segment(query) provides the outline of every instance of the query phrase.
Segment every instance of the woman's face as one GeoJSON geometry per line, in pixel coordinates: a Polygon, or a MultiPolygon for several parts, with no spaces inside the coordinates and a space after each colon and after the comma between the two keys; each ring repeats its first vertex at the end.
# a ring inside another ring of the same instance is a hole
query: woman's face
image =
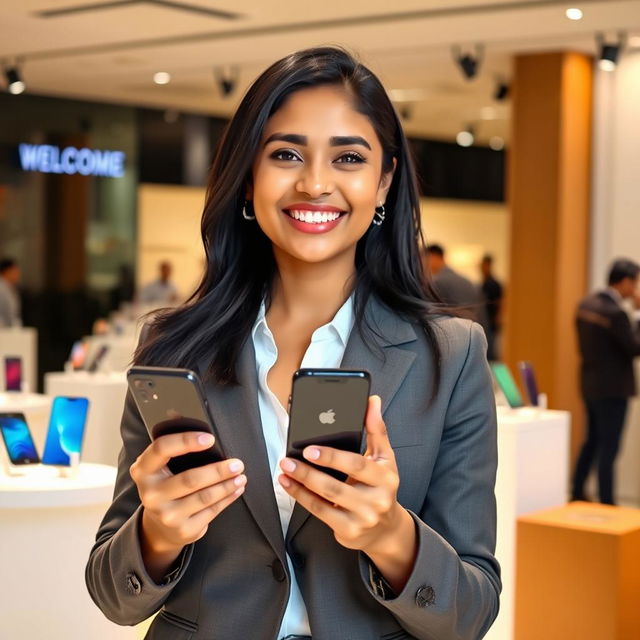
{"type": "Polygon", "coordinates": [[[253,167],[253,183],[248,190],[247,199],[252,201],[258,224],[273,243],[276,257],[285,255],[304,262],[322,262],[355,250],[356,244],[372,223],[375,207],[384,202],[392,177],[392,172],[382,176],[382,148],[369,118],[354,110],[347,91],[337,86],[321,86],[302,90],[291,95],[266,124],[253,167]]]}

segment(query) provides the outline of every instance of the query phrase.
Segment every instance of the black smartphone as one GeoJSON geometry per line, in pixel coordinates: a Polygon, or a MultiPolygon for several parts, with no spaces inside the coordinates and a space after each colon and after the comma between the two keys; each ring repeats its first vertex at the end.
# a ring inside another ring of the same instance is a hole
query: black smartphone
{"type": "Polygon", "coordinates": [[[95,356],[91,362],[87,367],[87,371],[93,373],[97,371],[101,363],[108,352],[110,348],[106,345],[101,345],[95,356]]]}
{"type": "MultiPolygon", "coordinates": [[[[287,448],[287,456],[310,463],[302,457],[302,452],[305,447],[312,445],[327,446],[356,453],[361,453],[364,424],[370,389],[370,373],[360,370],[304,368],[295,372],[293,376],[287,448]]],[[[343,473],[317,465],[312,465],[341,480],[347,478],[343,473]]]]}
{"type": "Polygon", "coordinates": [[[11,464],[16,465],[21,465],[38,464],[40,460],[31,434],[25,416],[21,413],[0,413],[0,430],[11,464]]]}
{"type": "Polygon", "coordinates": [[[524,388],[527,396],[528,402],[531,406],[539,406],[539,395],[535,372],[531,362],[521,361],[518,364],[524,388]]]}
{"type": "Polygon", "coordinates": [[[196,373],[187,369],[133,366],[127,373],[128,386],[152,440],[164,435],[184,432],[201,431],[210,433],[217,438],[212,447],[200,452],[195,452],[172,458],[167,465],[172,473],[177,474],[185,470],[223,460],[225,456],[215,432],[202,385],[196,373]]]}
{"type": "Polygon", "coordinates": [[[4,361],[5,387],[6,391],[15,391],[20,392],[22,389],[22,380],[23,376],[22,371],[22,359],[18,356],[5,356],[4,361]]]}

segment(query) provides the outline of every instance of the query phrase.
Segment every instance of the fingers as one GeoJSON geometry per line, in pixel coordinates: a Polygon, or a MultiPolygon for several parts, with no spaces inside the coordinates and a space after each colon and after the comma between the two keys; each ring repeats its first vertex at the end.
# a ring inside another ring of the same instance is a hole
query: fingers
{"type": "Polygon", "coordinates": [[[367,440],[367,450],[364,456],[370,456],[374,459],[388,459],[393,456],[392,449],[388,436],[386,426],[382,417],[381,408],[381,400],[379,396],[374,395],[369,397],[365,421],[365,429],[367,440]]]}
{"type": "MultiPolygon", "coordinates": [[[[366,523],[370,521],[374,524],[378,514],[387,511],[391,506],[398,484],[397,473],[359,455],[357,457],[368,467],[377,472],[377,483],[371,483],[367,486],[363,484],[353,485],[336,479],[322,471],[300,462],[285,458],[281,463],[281,467],[286,475],[281,478],[281,484],[288,489],[286,479],[292,479],[326,501],[331,505],[336,505],[348,511],[356,513],[361,520],[366,523]]],[[[348,455],[357,455],[331,450],[348,455]]]]}
{"type": "Polygon", "coordinates": [[[243,463],[237,459],[231,459],[190,469],[169,477],[163,483],[163,497],[167,500],[173,500],[184,497],[239,475],[244,469],[243,463]]]}
{"type": "Polygon", "coordinates": [[[167,435],[157,438],[138,458],[131,468],[132,477],[135,473],[142,475],[154,474],[161,470],[171,458],[191,452],[203,451],[213,446],[215,439],[212,435],[205,432],[186,432],[167,435]]]}

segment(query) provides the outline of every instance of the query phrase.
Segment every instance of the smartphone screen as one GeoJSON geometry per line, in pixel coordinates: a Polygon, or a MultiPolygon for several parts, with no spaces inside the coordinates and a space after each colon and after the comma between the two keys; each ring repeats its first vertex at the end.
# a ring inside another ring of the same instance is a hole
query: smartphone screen
{"type": "Polygon", "coordinates": [[[87,353],[88,345],[83,341],[77,341],[73,344],[70,355],[70,360],[72,364],[74,370],[81,370],[85,363],[87,353]]]}
{"type": "Polygon", "coordinates": [[[99,349],[94,358],[87,368],[88,372],[93,372],[97,371],[100,364],[102,360],[103,360],[109,349],[108,345],[102,345],[99,349]]]}
{"type": "MultiPolygon", "coordinates": [[[[362,444],[362,435],[370,388],[370,377],[367,372],[335,369],[301,369],[294,374],[290,410],[290,421],[288,434],[287,455],[303,461],[302,452],[304,448],[313,444],[332,447],[356,453],[360,452],[362,444]]],[[[345,478],[344,474],[325,468],[320,468],[325,472],[341,479],[345,478]]]]}
{"type": "Polygon", "coordinates": [[[539,402],[538,398],[539,396],[537,383],[535,373],[531,363],[523,361],[524,362],[519,362],[519,366],[522,380],[528,400],[528,403],[532,406],[538,406],[539,402]]]}
{"type": "MultiPolygon", "coordinates": [[[[193,431],[203,431],[215,435],[213,423],[209,414],[203,389],[198,377],[194,372],[186,369],[153,367],[132,367],[127,374],[128,386],[152,440],[165,435],[193,431]]],[[[220,461],[226,458],[217,437],[214,446],[209,449],[172,458],[167,465],[170,471],[176,474],[188,469],[220,461]]]]}
{"type": "Polygon", "coordinates": [[[88,399],[77,397],[59,397],[54,398],[50,418],[42,461],[45,464],[67,466],[71,465],[71,457],[80,456],[88,409],[88,399]]]}
{"type": "Polygon", "coordinates": [[[4,361],[5,379],[5,385],[6,391],[21,391],[22,387],[22,361],[20,357],[5,357],[4,361]]]}
{"type": "Polygon", "coordinates": [[[24,415],[20,413],[0,414],[0,431],[7,450],[10,462],[15,465],[21,465],[39,463],[40,461],[39,457],[24,415]]]}
{"type": "Polygon", "coordinates": [[[508,403],[511,408],[518,408],[524,406],[523,400],[510,371],[506,364],[495,362],[490,364],[495,379],[500,389],[506,398],[508,403]]]}

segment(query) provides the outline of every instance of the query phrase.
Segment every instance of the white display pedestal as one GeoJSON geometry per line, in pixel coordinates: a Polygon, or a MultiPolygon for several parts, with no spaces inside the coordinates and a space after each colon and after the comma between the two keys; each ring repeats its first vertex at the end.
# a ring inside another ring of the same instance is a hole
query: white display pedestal
{"type": "MultiPolygon", "coordinates": [[[[23,413],[33,437],[38,453],[42,456],[51,407],[51,398],[42,394],[9,392],[7,393],[0,393],[0,412],[11,413],[23,413]]],[[[6,450],[0,456],[1,457],[6,457],[6,450]]]]}
{"type": "Polygon", "coordinates": [[[137,334],[131,332],[127,332],[122,335],[93,335],[85,338],[88,344],[87,361],[89,364],[104,345],[108,348],[103,360],[100,364],[98,371],[111,372],[124,372],[131,366],[137,342],[137,334]]]}
{"type": "Polygon", "coordinates": [[[19,356],[22,360],[22,366],[23,390],[33,392],[37,391],[37,329],[29,327],[13,327],[11,328],[0,328],[0,391],[5,390],[4,369],[3,363],[6,356],[19,356]]]}
{"type": "Polygon", "coordinates": [[[562,411],[544,411],[533,408],[526,408],[514,410],[498,407],[498,467],[496,483],[496,495],[498,519],[496,556],[501,565],[503,586],[499,616],[485,638],[489,640],[513,640],[515,592],[516,519],[520,515],[541,509],[561,505],[567,502],[569,471],[570,413],[562,411]]]}
{"type": "Polygon", "coordinates": [[[127,387],[125,373],[91,373],[81,372],[46,373],[45,378],[45,390],[49,396],[77,396],[89,398],[89,410],[81,457],[84,462],[89,462],[116,465],[121,446],[120,427],[127,387]]]}
{"type": "Polygon", "coordinates": [[[0,475],[0,548],[2,552],[2,567],[3,585],[0,601],[0,637],[18,640],[40,640],[44,638],[67,640],[86,640],[90,638],[103,640],[137,638],[136,628],[118,626],[108,621],[92,601],[85,586],[84,569],[100,522],[111,500],[116,473],[113,467],[82,463],[74,477],[61,478],[56,468],[40,466],[25,470],[25,475],[14,477],[0,475]]]}

